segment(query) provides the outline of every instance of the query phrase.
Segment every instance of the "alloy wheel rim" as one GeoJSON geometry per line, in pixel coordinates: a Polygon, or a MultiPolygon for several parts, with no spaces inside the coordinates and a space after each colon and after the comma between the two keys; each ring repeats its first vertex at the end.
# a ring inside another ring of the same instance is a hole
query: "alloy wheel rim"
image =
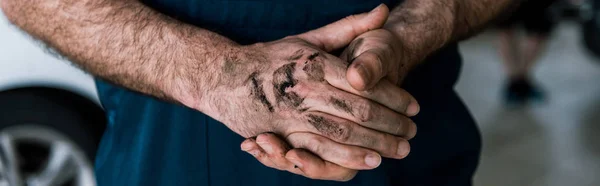
{"type": "Polygon", "coordinates": [[[0,133],[0,186],[8,185],[13,186],[34,186],[63,185],[70,183],[75,186],[95,186],[95,179],[90,161],[79,147],[65,136],[53,129],[44,126],[31,124],[13,126],[3,129],[0,133]],[[17,148],[24,144],[30,144],[36,147],[47,149],[47,154],[43,157],[35,157],[45,161],[39,168],[34,171],[26,171],[21,167],[28,162],[31,158],[24,158],[24,154],[17,148]]]}

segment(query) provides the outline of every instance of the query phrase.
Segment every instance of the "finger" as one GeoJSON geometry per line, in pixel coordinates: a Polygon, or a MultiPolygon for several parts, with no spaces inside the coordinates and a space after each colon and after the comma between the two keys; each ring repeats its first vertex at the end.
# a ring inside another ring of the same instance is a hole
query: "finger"
{"type": "Polygon", "coordinates": [[[360,91],[354,88],[349,82],[346,77],[347,72],[346,68],[334,62],[324,66],[324,78],[329,84],[338,89],[372,100],[389,108],[396,112],[404,114],[408,116],[413,116],[418,114],[420,107],[416,99],[409,93],[386,79],[382,79],[377,83],[370,90],[360,91]]]}
{"type": "Polygon", "coordinates": [[[267,156],[279,170],[289,170],[294,168],[294,165],[285,158],[285,155],[290,148],[287,143],[283,141],[278,137],[274,134],[270,133],[265,133],[257,136],[256,141],[259,147],[263,149],[267,156]]]}
{"type": "Polygon", "coordinates": [[[248,153],[254,157],[261,163],[266,166],[271,168],[278,169],[278,168],[269,158],[262,148],[257,144],[255,140],[254,140],[250,138],[242,142],[241,147],[242,151],[244,151],[248,153]]]}
{"type": "MultiPolygon", "coordinates": [[[[397,112],[410,116],[416,115],[419,111],[419,105],[415,98],[406,91],[402,89],[395,84],[390,82],[387,78],[383,79],[372,88],[366,91],[359,91],[353,88],[349,83],[346,77],[347,70],[347,65],[340,59],[327,53],[313,52],[309,52],[304,56],[311,56],[306,58],[305,62],[298,64],[304,73],[300,73],[298,77],[306,78],[312,81],[320,82],[325,81],[336,88],[344,91],[367,98],[383,105],[397,112]]],[[[315,85],[313,84],[304,86],[300,83],[294,87],[294,91],[298,93],[300,97],[306,97],[306,95],[313,94],[315,85]]]]}
{"type": "Polygon", "coordinates": [[[355,89],[360,90],[368,90],[372,88],[383,78],[387,76],[390,71],[389,63],[396,63],[391,61],[392,59],[389,54],[383,50],[379,49],[371,49],[365,52],[364,52],[356,57],[348,69],[347,74],[348,81],[351,86],[355,89]]]}
{"type": "Polygon", "coordinates": [[[327,180],[340,181],[348,181],[355,177],[358,171],[346,168],[345,168],[330,162],[325,161],[319,158],[311,153],[301,149],[292,149],[286,154],[286,158],[290,161],[295,163],[299,169],[303,172],[306,177],[313,179],[327,180]]]}
{"type": "MultiPolygon", "coordinates": [[[[274,160],[271,157],[265,150],[261,148],[255,140],[251,139],[247,139],[241,144],[242,148],[242,150],[247,152],[252,155],[264,165],[268,167],[280,170],[286,170],[292,173],[300,175],[304,175],[304,173],[299,169],[291,162],[286,159],[285,158],[285,153],[283,154],[283,158],[284,158],[286,162],[292,165],[291,167],[286,167],[284,168],[280,166],[275,164],[274,160]]],[[[272,142],[276,140],[267,140],[269,144],[269,142],[272,142]]],[[[281,160],[276,160],[279,161],[283,161],[281,160]]]]}
{"type": "Polygon", "coordinates": [[[287,134],[291,134],[297,131],[305,131],[317,134],[342,144],[352,145],[373,150],[377,152],[382,156],[397,159],[402,159],[409,153],[410,149],[408,141],[406,139],[382,132],[366,128],[348,120],[337,117],[325,113],[306,111],[306,117],[299,124],[289,128],[284,132],[287,134]]]}
{"type": "Polygon", "coordinates": [[[362,126],[368,128],[385,133],[403,137],[407,139],[411,139],[416,135],[417,129],[416,125],[411,119],[404,115],[396,112],[380,104],[353,94],[342,91],[330,90],[336,87],[327,86],[320,88],[325,91],[317,91],[305,97],[303,103],[309,109],[306,111],[318,111],[349,120],[362,126]]]}
{"type": "Polygon", "coordinates": [[[322,159],[346,168],[358,170],[366,170],[373,169],[379,166],[381,162],[381,156],[375,151],[355,146],[341,144],[319,135],[307,132],[292,133],[285,138],[290,142],[290,144],[296,148],[305,149],[313,153],[322,159]]]}
{"type": "Polygon", "coordinates": [[[382,27],[387,19],[389,12],[387,5],[381,4],[370,12],[356,15],[352,15],[338,21],[315,30],[310,31],[303,34],[297,35],[297,37],[301,38],[318,47],[328,52],[346,46],[359,35],[370,30],[382,27]]]}
{"type": "Polygon", "coordinates": [[[347,72],[347,68],[343,63],[332,61],[336,58],[332,58],[328,64],[323,67],[323,78],[328,83],[334,87],[359,96],[370,99],[395,111],[409,116],[417,115],[420,109],[419,104],[415,98],[403,89],[392,83],[389,80],[385,79],[380,80],[373,88],[364,91],[360,91],[351,86],[346,77],[347,72]]]}

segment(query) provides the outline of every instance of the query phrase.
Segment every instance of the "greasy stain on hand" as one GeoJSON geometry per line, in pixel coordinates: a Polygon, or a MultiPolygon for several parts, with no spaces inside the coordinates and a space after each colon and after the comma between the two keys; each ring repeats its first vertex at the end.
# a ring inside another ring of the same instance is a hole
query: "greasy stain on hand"
{"type": "Polygon", "coordinates": [[[236,65],[235,65],[234,61],[230,60],[225,60],[225,61],[222,67],[222,71],[227,74],[234,74],[236,69],[236,65]]]}
{"type": "Polygon", "coordinates": [[[340,139],[344,137],[346,132],[349,132],[340,127],[340,125],[322,116],[315,115],[313,114],[309,114],[308,117],[308,122],[317,130],[323,135],[328,137],[332,137],[336,139],[340,139]]]}
{"type": "Polygon", "coordinates": [[[294,78],[294,74],[296,66],[296,62],[292,62],[284,65],[273,72],[273,90],[275,97],[277,103],[296,108],[296,107],[300,106],[304,99],[299,96],[294,92],[286,92],[287,88],[292,88],[296,85],[298,81],[294,78]]]}
{"type": "Polygon", "coordinates": [[[263,84],[261,79],[259,79],[258,74],[256,71],[249,76],[248,80],[250,81],[251,85],[251,91],[250,96],[257,100],[267,108],[270,112],[274,112],[274,108],[273,106],[268,100],[263,89],[263,84]]]}
{"type": "Polygon", "coordinates": [[[304,50],[302,49],[300,49],[293,53],[292,56],[289,57],[288,60],[292,61],[301,59],[304,54],[304,50]]]}
{"type": "Polygon", "coordinates": [[[307,75],[309,80],[314,81],[322,82],[325,81],[324,76],[324,71],[323,66],[321,61],[317,60],[316,61],[317,57],[321,56],[320,52],[315,52],[313,53],[307,57],[308,60],[304,62],[304,66],[302,69],[307,75]]]}
{"type": "Polygon", "coordinates": [[[323,66],[321,63],[317,62],[308,62],[308,60],[303,68],[303,70],[307,75],[309,80],[321,82],[325,81],[324,77],[325,75],[324,71],[323,66]]]}
{"type": "Polygon", "coordinates": [[[308,60],[312,61],[316,59],[316,57],[317,57],[321,54],[318,52],[314,52],[314,53],[308,56],[308,60]]]}
{"type": "Polygon", "coordinates": [[[330,103],[331,104],[337,109],[350,114],[353,115],[353,110],[349,103],[348,103],[344,100],[336,99],[338,98],[331,97],[329,101],[330,103]]]}

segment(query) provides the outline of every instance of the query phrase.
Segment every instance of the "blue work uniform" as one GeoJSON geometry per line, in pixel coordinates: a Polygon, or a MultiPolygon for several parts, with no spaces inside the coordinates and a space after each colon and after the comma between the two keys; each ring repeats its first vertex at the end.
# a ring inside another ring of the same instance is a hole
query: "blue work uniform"
{"type": "MultiPolygon", "coordinates": [[[[471,116],[453,89],[459,73],[461,61],[456,44],[450,44],[427,59],[408,75],[403,87],[417,98],[421,106],[421,113],[413,119],[418,125],[418,135],[411,141],[411,154],[404,160],[384,159],[380,167],[367,171],[362,171],[350,182],[319,181],[266,167],[250,155],[240,150],[240,144],[244,139],[221,123],[204,114],[183,106],[162,101],[98,79],[96,83],[101,101],[109,121],[98,151],[95,163],[97,181],[100,186],[206,185],[217,186],[257,185],[264,186],[291,185],[306,186],[345,185],[386,186],[391,185],[414,186],[448,185],[457,186],[471,185],[471,180],[477,165],[480,151],[480,135],[471,116]]],[[[241,44],[272,41],[318,28],[353,14],[367,12],[383,2],[392,8],[402,2],[388,0],[144,0],[145,5],[187,23],[216,32],[241,44]]]]}

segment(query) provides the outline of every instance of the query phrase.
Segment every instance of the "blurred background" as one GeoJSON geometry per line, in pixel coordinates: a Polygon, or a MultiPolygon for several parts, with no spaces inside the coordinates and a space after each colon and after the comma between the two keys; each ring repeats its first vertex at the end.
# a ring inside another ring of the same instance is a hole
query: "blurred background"
{"type": "MultiPolygon", "coordinates": [[[[599,186],[600,180],[600,117],[600,2],[595,0],[573,0],[557,2],[545,9],[543,18],[528,19],[529,14],[522,14],[527,21],[509,18],[504,22],[473,38],[461,43],[460,47],[464,62],[461,76],[456,88],[478,123],[483,137],[483,152],[479,169],[475,177],[475,186],[510,186],[599,186]]],[[[99,106],[92,78],[66,62],[56,58],[52,53],[12,26],[0,14],[0,186],[9,185],[8,179],[20,179],[24,185],[50,185],[54,183],[64,183],[68,185],[89,185],[94,181],[91,167],[97,144],[105,122],[99,106]]]]}
{"type": "MultiPolygon", "coordinates": [[[[515,98],[507,95],[511,80],[505,64],[507,60],[502,55],[503,29],[493,29],[460,44],[464,62],[461,77],[456,88],[478,123],[483,137],[483,151],[479,168],[475,178],[475,185],[484,186],[562,186],[566,185],[579,186],[600,186],[600,91],[600,61],[598,57],[598,42],[600,19],[600,11],[588,1],[572,1],[570,2],[559,2],[551,7],[555,18],[561,18],[551,31],[546,45],[535,62],[529,70],[529,79],[539,90],[543,96],[535,96],[525,103],[515,103],[515,98]]],[[[518,34],[525,38],[528,33],[523,29],[518,29],[518,34]]]]}

